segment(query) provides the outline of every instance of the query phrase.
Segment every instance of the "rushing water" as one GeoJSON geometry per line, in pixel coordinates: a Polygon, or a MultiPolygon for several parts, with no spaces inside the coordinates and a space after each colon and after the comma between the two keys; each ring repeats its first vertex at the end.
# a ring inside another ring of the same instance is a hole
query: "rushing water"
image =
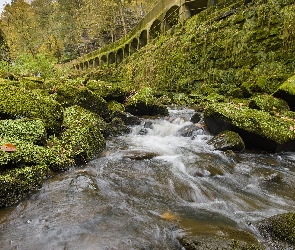
{"type": "Polygon", "coordinates": [[[295,157],[292,153],[276,154],[266,154],[254,152],[247,152],[228,157],[222,152],[215,150],[206,142],[212,137],[202,129],[198,130],[193,137],[181,137],[177,131],[190,123],[189,118],[193,115],[193,110],[170,110],[170,116],[165,118],[145,121],[139,126],[134,127],[131,134],[114,138],[108,141],[106,149],[101,157],[90,162],[85,166],[69,170],[46,181],[40,190],[15,207],[0,210],[0,241],[1,249],[161,249],[182,249],[176,238],[185,234],[209,236],[216,235],[230,238],[243,239],[250,233],[260,240],[260,237],[251,223],[277,214],[292,211],[295,204],[293,188],[295,180],[295,157]],[[143,128],[145,123],[147,128],[143,128]]]}

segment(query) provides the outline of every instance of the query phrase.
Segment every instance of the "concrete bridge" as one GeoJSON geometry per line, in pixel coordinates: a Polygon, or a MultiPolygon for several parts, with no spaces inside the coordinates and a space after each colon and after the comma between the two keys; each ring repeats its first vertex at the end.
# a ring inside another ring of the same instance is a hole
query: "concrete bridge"
{"type": "Polygon", "coordinates": [[[70,65],[76,69],[81,70],[104,65],[119,64],[124,58],[129,56],[147,44],[151,40],[156,38],[161,34],[166,32],[179,22],[183,22],[190,17],[199,13],[207,9],[209,6],[222,4],[229,5],[230,3],[237,2],[237,0],[160,0],[156,6],[147,14],[127,36],[113,43],[103,47],[79,58],[71,62],[70,65]]]}

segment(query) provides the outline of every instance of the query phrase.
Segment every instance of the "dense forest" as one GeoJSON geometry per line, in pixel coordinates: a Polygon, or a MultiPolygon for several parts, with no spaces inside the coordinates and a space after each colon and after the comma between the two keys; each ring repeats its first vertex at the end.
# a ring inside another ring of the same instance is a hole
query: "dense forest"
{"type": "Polygon", "coordinates": [[[116,40],[127,34],[134,26],[154,5],[157,0],[138,1],[140,0],[58,0],[35,0],[31,1],[19,0],[12,0],[11,3],[6,5],[2,14],[0,26],[4,34],[6,41],[4,48],[6,52],[9,47],[10,57],[14,60],[19,57],[26,55],[34,58],[41,55],[51,56],[59,62],[66,62],[116,40]]]}

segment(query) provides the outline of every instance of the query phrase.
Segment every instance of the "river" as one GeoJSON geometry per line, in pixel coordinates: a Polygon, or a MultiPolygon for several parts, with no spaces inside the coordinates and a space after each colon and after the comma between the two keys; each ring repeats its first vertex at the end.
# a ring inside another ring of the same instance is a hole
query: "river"
{"type": "Polygon", "coordinates": [[[192,137],[181,137],[177,131],[190,123],[189,119],[195,112],[190,109],[171,109],[169,117],[150,120],[143,120],[141,125],[133,127],[130,134],[112,138],[107,143],[107,147],[100,157],[91,161],[86,165],[78,166],[45,181],[42,188],[16,206],[0,210],[0,241],[1,249],[84,249],[182,249],[177,239],[183,235],[197,235],[206,237],[217,236],[239,240],[247,237],[262,240],[252,223],[273,215],[294,210],[295,158],[294,154],[288,153],[273,154],[248,151],[227,156],[224,152],[214,150],[207,142],[212,136],[201,127],[192,137]]]}

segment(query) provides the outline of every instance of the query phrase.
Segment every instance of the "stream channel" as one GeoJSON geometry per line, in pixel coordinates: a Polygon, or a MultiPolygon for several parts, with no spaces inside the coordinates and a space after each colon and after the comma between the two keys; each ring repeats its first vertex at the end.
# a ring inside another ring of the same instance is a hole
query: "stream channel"
{"type": "Polygon", "coordinates": [[[14,207],[0,209],[0,249],[84,249],[183,249],[177,239],[183,235],[194,235],[206,238],[218,236],[240,240],[261,238],[252,223],[277,214],[293,211],[295,204],[294,190],[295,182],[295,156],[291,153],[273,154],[247,151],[231,157],[207,144],[212,135],[200,128],[192,137],[179,136],[178,130],[193,123],[189,121],[194,112],[190,109],[169,109],[169,117],[150,120],[142,120],[142,124],[132,127],[132,133],[109,139],[106,148],[100,157],[91,161],[86,165],[78,166],[45,181],[42,188],[14,207]]]}

